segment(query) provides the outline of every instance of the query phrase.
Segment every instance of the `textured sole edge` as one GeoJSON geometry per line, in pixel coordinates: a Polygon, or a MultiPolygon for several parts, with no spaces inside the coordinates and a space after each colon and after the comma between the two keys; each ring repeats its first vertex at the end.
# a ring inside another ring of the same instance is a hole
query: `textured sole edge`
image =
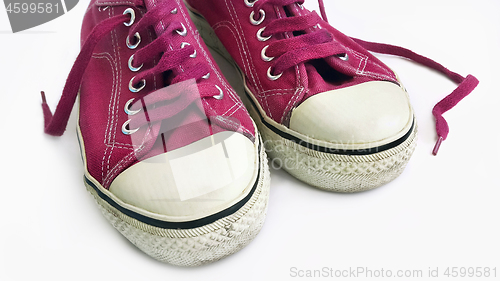
{"type": "Polygon", "coordinates": [[[94,188],[86,183],[87,190],[93,197],[104,216],[120,233],[141,250],[157,260],[179,266],[197,266],[217,261],[238,251],[247,245],[261,230],[266,216],[270,185],[270,175],[264,148],[260,154],[261,171],[257,188],[248,202],[233,214],[201,227],[190,229],[165,229],[152,226],[125,215],[98,196],[94,188]]]}
{"type": "MultiPolygon", "coordinates": [[[[393,180],[402,173],[415,149],[417,141],[417,126],[415,117],[414,125],[409,137],[401,144],[388,150],[367,155],[336,155],[309,149],[278,135],[262,123],[260,114],[249,101],[249,97],[241,96],[242,100],[256,123],[263,138],[267,154],[272,158],[271,167],[276,168],[281,168],[300,180],[317,188],[329,191],[348,193],[365,191],[373,189],[393,180]]],[[[190,15],[206,44],[216,51],[238,69],[231,57],[209,24],[192,8],[187,5],[190,15]]]]}
{"type": "Polygon", "coordinates": [[[265,143],[266,152],[272,159],[270,164],[272,168],[281,168],[300,180],[320,189],[328,191],[347,193],[360,192],[370,190],[392,181],[402,173],[415,149],[417,141],[417,127],[415,126],[409,138],[397,147],[381,152],[363,156],[339,155],[324,153],[309,149],[278,135],[261,123],[256,121],[265,143]]]}

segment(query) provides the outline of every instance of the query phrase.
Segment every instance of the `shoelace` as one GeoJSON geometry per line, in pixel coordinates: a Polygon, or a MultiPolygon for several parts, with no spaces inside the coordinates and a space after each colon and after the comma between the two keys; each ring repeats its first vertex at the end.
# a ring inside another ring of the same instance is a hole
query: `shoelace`
{"type": "MultiPolygon", "coordinates": [[[[269,72],[271,77],[279,77],[286,70],[294,66],[307,61],[334,56],[341,56],[345,54],[345,48],[340,44],[333,40],[333,36],[327,31],[322,29],[315,29],[322,20],[316,13],[311,13],[301,16],[289,17],[273,20],[259,32],[261,41],[267,41],[272,35],[287,32],[298,32],[310,29],[314,31],[298,36],[276,41],[263,50],[263,56],[267,57],[266,61],[270,61],[277,57],[269,72]]],[[[267,4],[282,6],[290,5],[298,2],[302,3],[305,1],[289,0],[259,0],[254,3],[251,19],[258,23],[259,21],[255,21],[256,13],[260,14],[261,21],[265,16],[262,7],[267,4]]]]}
{"type": "MultiPolygon", "coordinates": [[[[171,70],[180,65],[195,54],[194,46],[184,45],[179,49],[173,50],[168,49],[168,43],[171,37],[177,34],[184,35],[187,31],[183,24],[170,18],[175,16],[171,11],[177,11],[172,1],[165,1],[148,11],[130,30],[127,39],[127,45],[130,37],[140,41],[139,31],[143,31],[163,20],[170,23],[161,35],[152,42],[138,51],[132,56],[131,61],[134,65],[140,65],[134,69],[140,69],[146,61],[150,61],[161,55],[161,59],[153,68],[143,71],[131,80],[129,86],[132,92],[138,92],[143,89],[148,78],[160,73],[171,70]]],[[[45,126],[45,133],[56,136],[61,136],[64,132],[79,90],[83,76],[92,56],[95,47],[101,39],[121,24],[131,24],[133,15],[126,10],[124,14],[109,18],[96,25],[88,36],[69,74],[56,110],[53,115],[46,101],[45,93],[41,91],[45,126]]],[[[147,120],[150,124],[172,117],[194,101],[193,95],[183,99],[178,99],[180,103],[172,104],[160,108],[150,105],[166,100],[171,100],[181,96],[187,97],[181,94],[186,91],[191,91],[195,89],[176,87],[177,91],[169,92],[169,96],[155,97],[145,99],[140,96],[131,101],[130,107],[137,103],[143,107],[156,108],[149,111],[147,120]]],[[[174,84],[192,79],[198,81],[207,78],[208,66],[202,63],[198,64],[177,74],[169,84],[174,84]]],[[[213,97],[219,100],[223,95],[222,90],[217,86],[203,82],[190,84],[197,87],[199,91],[199,97],[204,98],[213,97]]],[[[214,116],[216,112],[204,112],[209,116],[214,116]]],[[[136,121],[135,124],[143,125],[144,122],[136,121]]],[[[201,110],[210,111],[210,108],[201,108],[201,110]]]]}
{"type": "MultiPolygon", "coordinates": [[[[273,42],[267,47],[263,49],[262,55],[268,62],[279,57],[268,71],[268,76],[272,79],[278,79],[285,70],[308,60],[338,56],[341,60],[345,52],[344,47],[334,41],[332,35],[325,30],[318,28],[323,20],[328,23],[323,0],[318,0],[322,20],[315,12],[304,15],[273,20],[265,27],[259,31],[260,36],[259,40],[268,40],[273,34],[308,30],[315,28],[316,30],[302,35],[273,42]]],[[[440,72],[458,84],[457,88],[434,106],[432,112],[436,120],[436,130],[438,138],[432,153],[436,156],[443,141],[447,139],[449,128],[447,122],[442,115],[456,105],[466,96],[472,92],[479,82],[474,76],[470,75],[464,77],[448,69],[442,65],[430,59],[405,48],[391,45],[364,41],[350,37],[357,43],[366,49],[373,52],[398,56],[406,58],[440,72]]],[[[258,0],[247,3],[254,9],[251,18],[255,21],[256,13],[260,14],[261,20],[264,16],[262,8],[265,4],[281,6],[296,4],[302,5],[305,0],[258,0]]]]}

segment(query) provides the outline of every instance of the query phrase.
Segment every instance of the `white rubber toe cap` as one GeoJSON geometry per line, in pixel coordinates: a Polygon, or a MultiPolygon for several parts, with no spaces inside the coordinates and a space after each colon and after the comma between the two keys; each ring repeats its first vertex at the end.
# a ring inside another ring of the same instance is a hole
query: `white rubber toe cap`
{"type": "Polygon", "coordinates": [[[413,119],[413,114],[406,92],[396,84],[388,82],[375,81],[368,82],[345,88],[321,93],[308,98],[292,112],[290,123],[290,129],[315,139],[331,143],[360,144],[374,143],[383,144],[393,141],[405,134],[413,119]]]}
{"type": "Polygon", "coordinates": [[[175,222],[190,221],[206,217],[224,210],[240,201],[249,194],[258,176],[259,161],[257,147],[247,138],[239,133],[229,132],[221,132],[181,148],[147,159],[132,166],[117,176],[111,185],[109,190],[129,208],[139,213],[148,212],[148,215],[155,214],[161,219],[175,222]]]}

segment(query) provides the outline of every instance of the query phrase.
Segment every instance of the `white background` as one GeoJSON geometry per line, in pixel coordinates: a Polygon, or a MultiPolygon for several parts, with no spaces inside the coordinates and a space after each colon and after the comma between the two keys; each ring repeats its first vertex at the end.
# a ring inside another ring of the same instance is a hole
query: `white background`
{"type": "MultiPolygon", "coordinates": [[[[88,1],[82,1],[67,15],[35,28],[12,35],[5,10],[0,9],[0,116],[1,176],[0,201],[0,280],[196,280],[254,280],[265,277],[280,280],[290,278],[290,268],[307,269],[368,267],[372,269],[422,269],[425,275],[430,267],[440,269],[440,275],[448,267],[497,267],[497,279],[500,274],[500,171],[499,102],[500,0],[452,0],[416,1],[382,0],[335,1],[327,0],[326,7],[331,24],[348,35],[364,39],[401,45],[434,59],[462,75],[473,74],[481,81],[479,87],[459,105],[444,115],[450,125],[450,133],[437,157],[430,155],[436,136],[431,112],[433,105],[455,88],[454,84],[439,74],[408,61],[388,56],[378,56],[398,73],[410,94],[420,128],[417,149],[403,174],[391,183],[372,191],[356,194],[336,194],[317,190],[302,183],[280,170],[272,170],[271,192],[267,220],[261,232],[251,244],[240,252],[213,264],[196,268],[182,268],[160,263],[142,253],[124,238],[104,219],[82,183],[83,169],[75,133],[76,115],[74,110],[65,135],[59,138],[44,135],[39,91],[44,89],[53,110],[58,101],[68,73],[78,53],[81,22],[88,1]]],[[[305,7],[316,8],[317,2],[309,0],[305,7]]],[[[453,279],[449,280],[495,280],[491,278],[453,279]]],[[[413,280],[405,277],[391,280],[413,280]]]]}

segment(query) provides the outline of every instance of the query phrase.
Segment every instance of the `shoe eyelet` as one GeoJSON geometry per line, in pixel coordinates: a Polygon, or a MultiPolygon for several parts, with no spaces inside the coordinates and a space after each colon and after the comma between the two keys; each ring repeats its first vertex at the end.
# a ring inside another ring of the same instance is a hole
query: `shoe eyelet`
{"type": "Polygon", "coordinates": [[[136,93],[142,90],[146,85],[146,81],[147,80],[143,79],[139,82],[139,87],[135,87],[134,84],[134,82],[135,76],[130,80],[129,85],[129,90],[134,93],[136,93]]]}
{"type": "Polygon", "coordinates": [[[283,74],[284,73],[281,73],[277,75],[276,76],[271,74],[271,68],[273,67],[269,67],[267,71],[267,77],[272,81],[274,81],[280,78],[283,74]]]}
{"type": "Polygon", "coordinates": [[[250,8],[252,8],[254,5],[258,0],[251,1],[249,0],[244,0],[245,5],[250,8]]]}
{"type": "Polygon", "coordinates": [[[130,107],[132,103],[134,100],[134,98],[133,98],[129,100],[128,100],[126,104],[125,105],[124,110],[126,114],[131,116],[136,114],[140,112],[142,110],[141,108],[137,110],[134,111],[130,109],[130,107]]]}
{"type": "MultiPolygon", "coordinates": [[[[190,46],[191,44],[186,42],[182,42],[181,45],[181,49],[187,47],[185,46],[190,46]]],[[[197,54],[197,52],[198,51],[194,50],[194,53],[189,56],[192,58],[196,58],[197,54]]]]}
{"type": "Polygon", "coordinates": [[[271,35],[267,37],[263,37],[262,34],[266,28],[267,27],[262,27],[264,28],[259,29],[257,33],[257,39],[262,42],[264,42],[268,40],[273,36],[271,35]]]}
{"type": "Polygon", "coordinates": [[[135,44],[132,44],[131,45],[129,36],[127,36],[126,43],[127,47],[130,49],[136,49],[140,43],[141,41],[141,37],[138,31],[134,35],[136,42],[135,44]]]}
{"type": "Polygon", "coordinates": [[[347,53],[346,52],[344,56],[339,56],[340,59],[344,61],[348,61],[349,59],[349,57],[347,53]]]}
{"type": "Polygon", "coordinates": [[[173,14],[177,14],[178,10],[179,9],[175,8],[169,13],[173,14]]]}
{"type": "Polygon", "coordinates": [[[255,20],[254,16],[255,14],[253,10],[250,15],[250,20],[251,24],[255,25],[256,26],[261,24],[265,19],[266,14],[264,10],[260,9],[259,11],[260,17],[258,20],[255,20]]]}
{"type": "Polygon", "coordinates": [[[211,74],[210,73],[209,71],[206,75],[202,76],[203,79],[209,79],[211,74]]]}
{"type": "Polygon", "coordinates": [[[180,35],[184,37],[187,36],[187,30],[184,24],[182,23],[181,22],[182,28],[182,30],[176,30],[176,32],[180,35]]]}
{"type": "Polygon", "coordinates": [[[301,10],[304,10],[305,9],[303,5],[304,4],[297,3],[297,4],[301,10]]]}
{"type": "Polygon", "coordinates": [[[135,67],[131,64],[133,63],[134,55],[133,55],[129,58],[128,62],[128,66],[131,71],[136,72],[140,70],[143,66],[143,65],[142,63],[139,67],[135,67]]]}
{"type": "Polygon", "coordinates": [[[126,14],[130,14],[131,17],[129,22],[124,22],[124,25],[128,27],[132,25],[135,21],[135,12],[132,8],[128,8],[123,12],[124,16],[126,14]]]}
{"type": "Polygon", "coordinates": [[[224,96],[224,93],[222,89],[217,85],[214,86],[219,90],[219,95],[215,95],[212,97],[218,100],[222,100],[224,96]]]}
{"type": "Polygon", "coordinates": [[[126,121],[125,121],[123,125],[122,126],[122,133],[126,135],[130,135],[138,131],[140,129],[138,128],[131,130],[127,128],[129,124],[131,121],[131,119],[130,119],[126,121]]]}
{"type": "Polygon", "coordinates": [[[320,24],[317,24],[313,27],[316,29],[322,29],[322,28],[320,24]]]}
{"type": "Polygon", "coordinates": [[[261,56],[262,60],[268,62],[272,61],[275,57],[268,57],[266,54],[266,50],[268,49],[269,45],[268,45],[264,47],[261,52],[261,56]]]}

